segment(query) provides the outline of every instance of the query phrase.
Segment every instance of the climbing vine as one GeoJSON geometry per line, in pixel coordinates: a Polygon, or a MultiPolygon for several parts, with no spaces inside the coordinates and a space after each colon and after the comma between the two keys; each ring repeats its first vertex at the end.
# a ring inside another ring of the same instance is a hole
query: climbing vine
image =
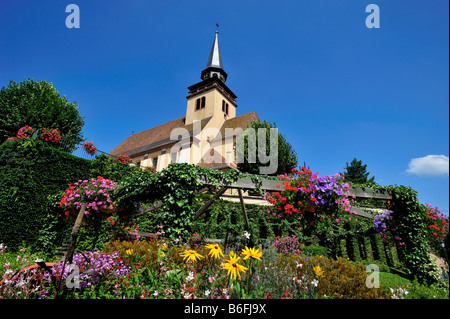
{"type": "Polygon", "coordinates": [[[436,279],[436,269],[430,258],[429,251],[429,232],[426,227],[425,221],[424,206],[420,204],[417,198],[417,193],[413,188],[402,186],[391,186],[388,188],[391,192],[393,198],[390,205],[391,214],[387,222],[387,227],[397,241],[397,247],[404,263],[410,275],[417,277],[421,281],[434,282],[436,279]]]}
{"type": "Polygon", "coordinates": [[[126,205],[127,202],[138,202],[144,204],[151,205],[161,202],[161,205],[159,214],[163,214],[162,225],[167,235],[171,237],[178,237],[189,233],[195,213],[193,206],[195,201],[195,195],[205,187],[201,180],[206,181],[213,185],[217,186],[221,183],[231,183],[245,177],[250,178],[257,185],[261,186],[261,177],[233,170],[223,171],[208,169],[185,163],[179,163],[175,164],[171,164],[164,170],[156,174],[136,173],[129,178],[120,182],[114,193],[115,200],[119,206],[126,205]]]}

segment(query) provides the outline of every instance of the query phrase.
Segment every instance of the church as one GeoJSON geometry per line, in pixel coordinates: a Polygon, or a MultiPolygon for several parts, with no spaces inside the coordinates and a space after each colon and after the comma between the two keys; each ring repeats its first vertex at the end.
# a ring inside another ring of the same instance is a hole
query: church
{"type": "Polygon", "coordinates": [[[132,134],[110,152],[112,156],[126,155],[130,156],[133,165],[140,167],[152,167],[159,171],[165,168],[171,163],[188,163],[198,165],[202,167],[222,170],[237,169],[234,148],[236,144],[236,139],[247,127],[252,122],[260,119],[255,111],[237,116],[237,110],[238,106],[236,102],[237,97],[225,83],[228,75],[224,69],[219,45],[218,32],[217,30],[206,66],[201,73],[201,81],[188,87],[186,114],[184,116],[141,132],[132,134]]]}

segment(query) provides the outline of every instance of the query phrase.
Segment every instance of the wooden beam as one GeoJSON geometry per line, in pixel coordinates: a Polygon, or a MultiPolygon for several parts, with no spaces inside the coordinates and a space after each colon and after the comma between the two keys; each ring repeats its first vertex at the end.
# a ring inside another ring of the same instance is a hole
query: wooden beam
{"type": "Polygon", "coordinates": [[[355,187],[349,189],[350,193],[351,196],[355,196],[357,198],[375,199],[386,200],[391,200],[392,198],[392,193],[391,195],[388,191],[382,190],[376,190],[369,188],[355,187]]]}
{"type": "MultiPolygon", "coordinates": [[[[80,227],[84,217],[87,204],[83,203],[77,217],[71,233],[71,241],[68,248],[63,264],[61,272],[59,277],[59,281],[56,284],[54,299],[60,298],[64,298],[64,292],[61,296],[59,293],[61,288],[61,284],[64,271],[66,264],[72,263],[73,256],[80,227]]],[[[63,292],[65,290],[65,286],[63,286],[63,292]]]]}
{"type": "MultiPolygon", "coordinates": [[[[350,195],[359,198],[370,198],[384,200],[388,200],[392,199],[392,194],[385,190],[376,190],[369,188],[357,187],[353,187],[349,189],[350,195]]],[[[205,185],[210,186],[222,186],[233,189],[255,189],[259,186],[249,178],[241,178],[234,182],[218,182],[210,181],[204,178],[200,178],[199,181],[205,185]]],[[[262,179],[261,184],[259,188],[266,191],[285,191],[285,185],[280,180],[262,179]],[[277,185],[281,185],[278,188],[277,185]]]]}
{"type": "Polygon", "coordinates": [[[367,218],[374,219],[377,214],[376,212],[371,210],[370,208],[356,207],[352,206],[350,210],[353,212],[354,212],[359,216],[365,217],[367,218]]]}
{"type": "MultiPolygon", "coordinates": [[[[208,186],[222,186],[233,189],[257,189],[258,185],[249,178],[240,178],[235,182],[217,182],[208,180],[200,177],[198,181],[208,186]]],[[[284,185],[278,180],[263,179],[261,184],[260,189],[268,191],[280,191],[284,190],[284,185]],[[281,184],[279,188],[275,186],[281,184]]]]}
{"type": "Polygon", "coordinates": [[[248,220],[247,216],[244,202],[242,193],[242,189],[238,189],[238,191],[241,207],[243,214],[247,229],[250,229],[248,220]]]}
{"type": "Polygon", "coordinates": [[[209,200],[205,204],[196,214],[193,220],[194,221],[195,221],[209,208],[214,201],[215,200],[221,196],[228,188],[229,187],[223,187],[209,200]]]}

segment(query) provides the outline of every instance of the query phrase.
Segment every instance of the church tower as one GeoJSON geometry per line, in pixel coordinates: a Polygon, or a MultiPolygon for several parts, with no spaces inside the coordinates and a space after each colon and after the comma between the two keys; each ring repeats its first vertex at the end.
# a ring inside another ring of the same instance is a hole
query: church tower
{"type": "Polygon", "coordinates": [[[189,93],[187,97],[187,107],[185,124],[188,125],[200,120],[211,117],[210,124],[220,128],[226,120],[236,117],[236,110],[237,106],[236,101],[237,96],[225,85],[228,75],[224,69],[219,44],[218,31],[216,31],[214,40],[205,69],[201,73],[201,77],[202,81],[193,85],[188,87],[189,93]]]}

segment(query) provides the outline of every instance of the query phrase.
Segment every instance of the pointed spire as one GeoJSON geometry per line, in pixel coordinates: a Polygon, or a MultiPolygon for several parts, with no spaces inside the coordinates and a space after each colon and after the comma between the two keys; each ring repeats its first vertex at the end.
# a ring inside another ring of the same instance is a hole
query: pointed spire
{"type": "Polygon", "coordinates": [[[214,41],[210,53],[206,67],[201,74],[201,78],[204,80],[211,77],[216,76],[224,82],[225,82],[228,74],[224,71],[223,66],[221,54],[219,44],[218,35],[218,31],[216,31],[214,41]]]}
{"type": "Polygon", "coordinates": [[[214,40],[213,45],[210,52],[209,58],[207,63],[206,68],[211,67],[223,68],[222,60],[220,50],[218,38],[218,31],[216,31],[214,40]]]}

